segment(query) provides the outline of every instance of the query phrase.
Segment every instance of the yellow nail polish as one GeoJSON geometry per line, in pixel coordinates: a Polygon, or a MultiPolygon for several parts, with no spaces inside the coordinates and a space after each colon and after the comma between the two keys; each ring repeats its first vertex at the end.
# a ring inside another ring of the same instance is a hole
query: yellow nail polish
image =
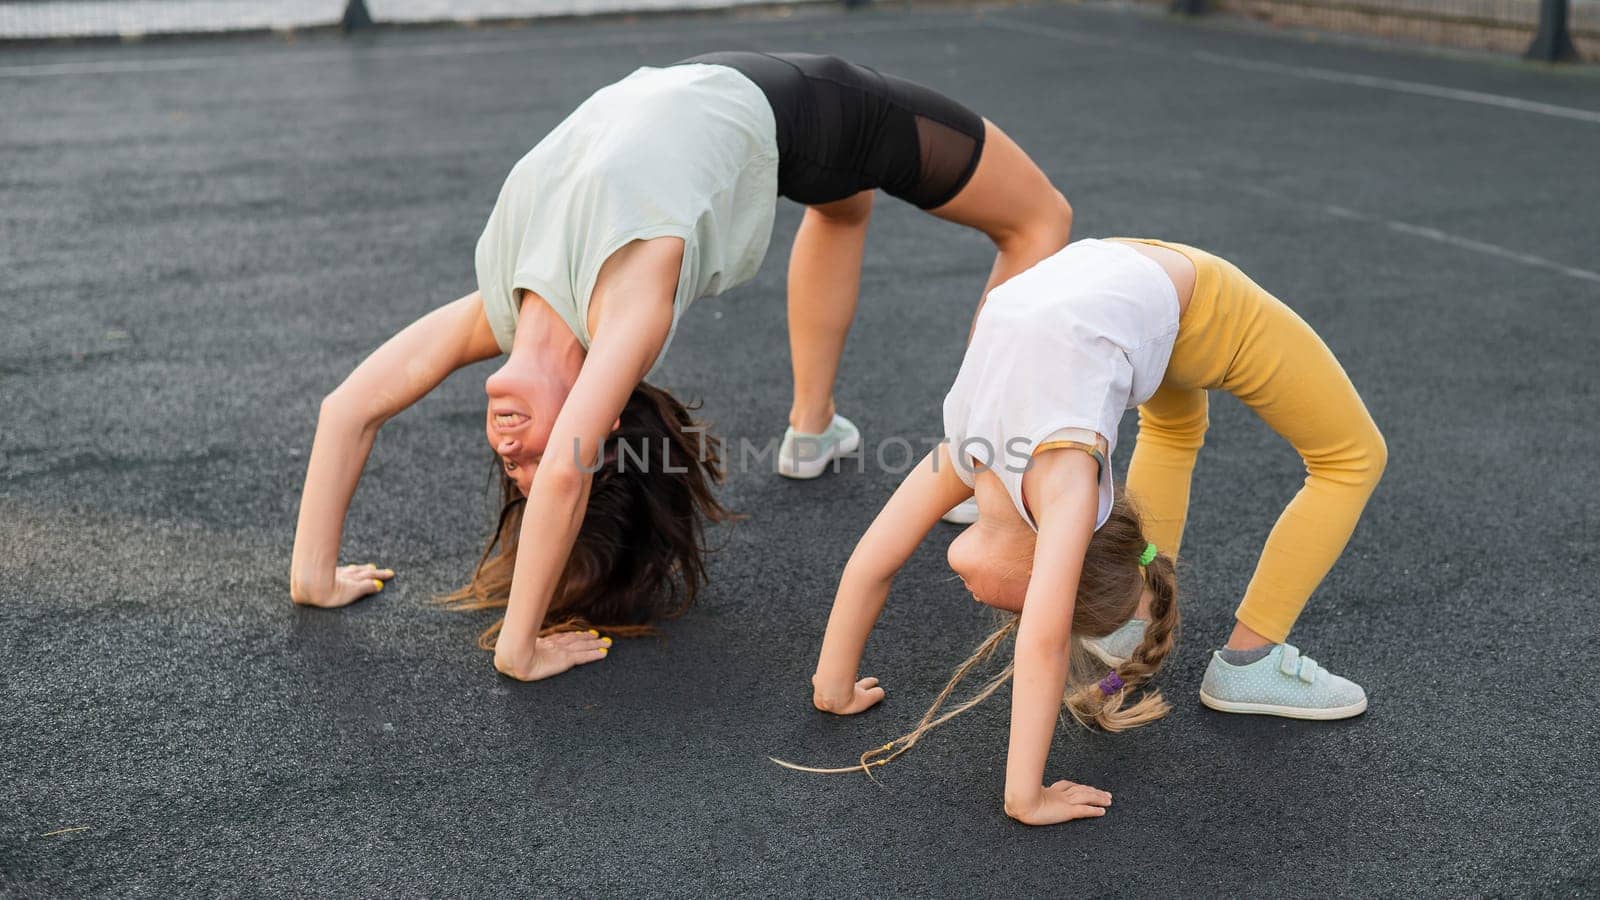
{"type": "Polygon", "coordinates": [[[586,632],[592,636],[599,637],[598,630],[591,629],[586,632]]]}
{"type": "Polygon", "coordinates": [[[373,579],[377,590],[382,590],[384,585],[382,581],[378,579],[373,579]]]}
{"type": "Polygon", "coordinates": [[[601,642],[603,646],[608,648],[613,644],[612,639],[607,637],[605,638],[601,638],[601,642]]]}
{"type": "Polygon", "coordinates": [[[602,647],[599,652],[602,657],[606,656],[608,652],[607,648],[602,647]]]}

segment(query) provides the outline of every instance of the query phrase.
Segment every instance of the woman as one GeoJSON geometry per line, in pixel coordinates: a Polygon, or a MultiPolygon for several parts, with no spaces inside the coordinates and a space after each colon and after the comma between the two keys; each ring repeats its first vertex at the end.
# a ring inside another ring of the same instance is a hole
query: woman
{"type": "MultiPolygon", "coordinates": [[[[1338,361],[1304,321],[1229,263],[1194,248],[1155,241],[1077,241],[994,291],[978,320],[959,374],[943,406],[947,440],[909,475],[861,540],[843,573],[813,680],[813,705],[836,714],[857,714],[883,699],[876,679],[858,677],[862,651],[895,575],[946,508],[975,493],[982,515],[948,549],[948,561],[977,600],[1018,615],[979,650],[985,657],[1007,633],[1015,632],[1013,708],[1005,790],[1007,813],[1037,825],[1103,814],[1111,795],[1069,781],[1043,786],[1044,767],[1062,698],[1079,719],[1115,731],[1158,718],[1167,707],[1153,696],[1123,710],[1132,689],[1150,677],[1167,654],[1178,619],[1172,573],[1188,509],[1190,475],[1206,430],[1207,389],[1228,390],[1290,442],[1307,464],[1307,479],[1272,531],[1224,648],[1214,653],[1200,691],[1202,703],[1220,711],[1318,719],[1340,719],[1364,712],[1367,697],[1359,686],[1329,672],[1284,641],[1300,610],[1343,550],[1386,463],[1383,439],[1338,361]],[[1127,488],[1142,512],[1115,502],[1110,459],[1124,409],[1140,408],[1140,428],[1127,488]],[[1067,677],[1073,637],[1114,668],[1098,685],[1067,677]]],[[[897,756],[937,723],[937,704],[910,735],[863,756],[861,768],[897,756]]],[[[993,692],[1013,670],[1009,669],[957,713],[993,692]]]]}
{"type": "MultiPolygon", "coordinates": [[[[641,383],[666,349],[687,305],[753,277],[766,251],[778,193],[808,204],[791,259],[789,300],[795,397],[779,470],[793,477],[813,477],[860,442],[855,428],[833,411],[832,386],[856,299],[871,191],[880,188],[989,235],[998,247],[992,286],[1066,244],[1071,209],[1034,164],[995,126],[931,90],[829,57],[800,54],[722,53],[661,69],[646,68],[594,94],[512,169],[476,249],[479,290],[428,315],[380,347],[324,402],[303,495],[292,569],[295,602],[336,607],[378,590],[390,571],[373,566],[335,568],[343,519],[377,429],[456,369],[504,352],[509,361],[487,380],[486,434],[512,495],[496,535],[521,538],[492,542],[471,583],[455,597],[508,609],[494,649],[496,668],[517,679],[538,679],[604,656],[603,639],[580,631],[540,637],[573,624],[647,625],[661,609],[681,609],[637,595],[599,620],[568,570],[574,549],[603,541],[583,532],[592,490],[635,497],[615,505],[670,519],[686,514],[713,518],[722,513],[706,489],[719,473],[703,442],[686,457],[692,426],[682,408],[641,383]],[[627,447],[649,446],[652,433],[679,450],[646,478],[599,478],[627,447]],[[632,445],[617,432],[633,408],[632,445]],[[514,570],[509,586],[486,573],[514,570]],[[658,501],[656,491],[671,491],[676,503],[658,501]]],[[[649,572],[667,576],[655,586],[692,600],[702,574],[697,526],[656,546],[649,572]]]]}

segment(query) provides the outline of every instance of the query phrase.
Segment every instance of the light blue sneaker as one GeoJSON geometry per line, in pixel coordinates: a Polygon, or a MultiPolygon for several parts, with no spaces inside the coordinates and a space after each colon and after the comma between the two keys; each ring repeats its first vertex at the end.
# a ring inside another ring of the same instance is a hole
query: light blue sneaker
{"type": "Polygon", "coordinates": [[[1104,663],[1114,668],[1125,663],[1142,640],[1147,626],[1147,621],[1135,618],[1131,619],[1109,635],[1084,642],[1085,648],[1104,663]]]}
{"type": "Polygon", "coordinates": [[[1224,712],[1271,715],[1300,719],[1331,720],[1356,716],[1366,709],[1368,699],[1359,685],[1327,671],[1291,644],[1278,644],[1266,657],[1244,666],[1230,665],[1215,651],[1203,679],[1199,698],[1207,707],[1224,712]]]}
{"type": "Polygon", "coordinates": [[[797,432],[791,427],[786,431],[778,452],[777,470],[780,475],[794,479],[814,479],[825,472],[832,461],[855,452],[860,446],[860,432],[849,420],[836,414],[825,431],[820,434],[808,434],[797,432]]]}

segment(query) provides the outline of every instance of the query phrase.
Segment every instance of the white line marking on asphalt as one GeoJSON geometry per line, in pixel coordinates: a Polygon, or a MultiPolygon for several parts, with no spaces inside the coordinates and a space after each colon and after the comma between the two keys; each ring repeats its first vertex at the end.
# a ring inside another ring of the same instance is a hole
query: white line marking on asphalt
{"type": "Polygon", "coordinates": [[[1436,229],[1393,220],[1382,220],[1384,224],[1393,231],[1416,236],[1480,253],[1562,273],[1571,277],[1600,284],[1600,273],[1567,265],[1538,256],[1459,236],[1436,229]]]}
{"type": "MultiPolygon", "coordinates": [[[[1303,79],[1345,84],[1463,102],[1596,124],[1600,124],[1600,111],[1533,101],[1510,96],[1315,67],[1292,65],[1260,61],[1202,50],[1187,53],[1190,58],[1207,63],[1252,71],[1265,72],[1303,79]]],[[[994,17],[985,17],[981,24],[991,28],[1058,39],[1065,42],[1113,48],[1128,52],[1169,56],[1170,52],[1136,45],[1122,39],[1082,33],[1056,27],[1016,22],[994,17]]]]}
{"type": "Polygon", "coordinates": [[[1196,170],[1190,170],[1184,175],[1293,206],[1316,210],[1337,218],[1364,223],[1380,225],[1392,231],[1549,271],[1555,272],[1577,279],[1600,284],[1600,273],[1486,242],[1457,235],[1437,229],[1364,213],[1341,206],[1306,201],[1272,189],[1243,183],[1218,181],[1196,170]]]}
{"type": "Polygon", "coordinates": [[[1440,85],[1367,75],[1336,70],[1251,60],[1202,50],[1192,52],[1191,56],[1202,61],[1253,71],[1274,73],[1304,79],[1352,85],[1476,104],[1591,123],[1600,125],[1600,111],[1544,103],[1510,96],[1448,87],[1440,85]]]}

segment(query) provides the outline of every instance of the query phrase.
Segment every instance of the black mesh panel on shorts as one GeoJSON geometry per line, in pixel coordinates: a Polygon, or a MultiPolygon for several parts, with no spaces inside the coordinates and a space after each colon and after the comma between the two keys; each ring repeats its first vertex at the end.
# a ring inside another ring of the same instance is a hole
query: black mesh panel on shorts
{"type": "Polygon", "coordinates": [[[726,51],[694,57],[684,62],[729,66],[745,75],[764,93],[773,111],[779,155],[779,194],[808,205],[830,203],[876,187],[927,210],[942,206],[958,195],[977,167],[985,135],[984,119],[959,103],[925,86],[826,55],[803,53],[765,53],[726,51]]]}
{"type": "Polygon", "coordinates": [[[952,199],[963,188],[975,169],[979,156],[979,141],[973,136],[918,114],[915,118],[919,148],[920,173],[915,187],[903,197],[924,210],[940,206],[952,199]]]}

